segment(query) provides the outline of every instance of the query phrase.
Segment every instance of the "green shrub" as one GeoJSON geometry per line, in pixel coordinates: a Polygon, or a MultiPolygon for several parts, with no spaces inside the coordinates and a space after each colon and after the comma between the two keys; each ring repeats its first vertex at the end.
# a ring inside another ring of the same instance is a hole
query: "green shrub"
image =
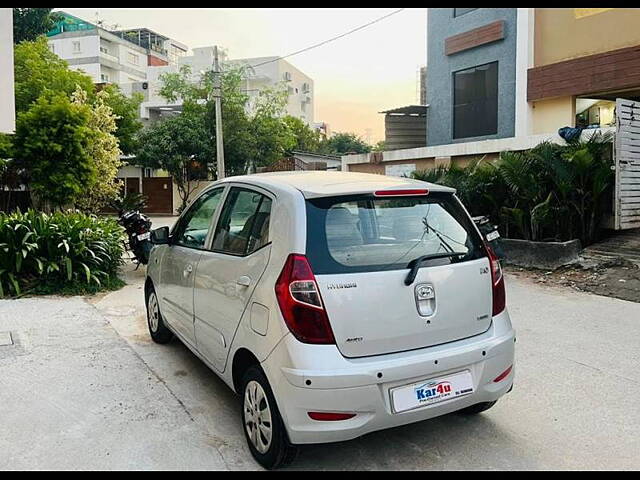
{"type": "Polygon", "coordinates": [[[464,167],[453,166],[413,172],[411,177],[456,188],[458,195],[472,215],[487,215],[498,225],[504,237],[540,241],[563,241],[579,238],[585,247],[597,240],[600,222],[613,186],[611,135],[596,133],[587,141],[575,141],[565,145],[544,142],[529,150],[519,152],[505,151],[493,162],[476,160],[464,167]]]}
{"type": "Polygon", "coordinates": [[[25,213],[19,211],[11,214],[0,212],[0,296],[16,296],[28,291],[46,288],[51,293],[58,291],[69,291],[70,286],[77,285],[92,286],[87,291],[113,283],[124,252],[123,231],[114,219],[101,218],[75,211],[57,212],[50,214],[30,210],[25,213]]]}

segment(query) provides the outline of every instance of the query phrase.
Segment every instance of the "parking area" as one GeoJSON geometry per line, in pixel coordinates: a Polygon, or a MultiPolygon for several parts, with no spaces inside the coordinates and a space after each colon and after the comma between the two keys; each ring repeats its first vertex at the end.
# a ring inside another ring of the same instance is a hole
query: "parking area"
{"type": "MultiPolygon", "coordinates": [[[[146,330],[142,292],[143,270],[129,270],[125,289],[97,298],[46,298],[0,301],[0,331],[10,331],[14,345],[0,346],[0,413],[4,434],[0,436],[0,469],[259,469],[246,447],[240,423],[239,400],[208,368],[176,340],[165,346],[152,344],[146,330]]],[[[304,447],[291,469],[640,469],[640,412],[636,403],[640,395],[640,354],[636,346],[640,333],[640,304],[536,284],[524,278],[507,276],[508,305],[517,331],[517,367],[515,388],[492,409],[475,417],[451,415],[370,435],[345,443],[304,447]]]]}

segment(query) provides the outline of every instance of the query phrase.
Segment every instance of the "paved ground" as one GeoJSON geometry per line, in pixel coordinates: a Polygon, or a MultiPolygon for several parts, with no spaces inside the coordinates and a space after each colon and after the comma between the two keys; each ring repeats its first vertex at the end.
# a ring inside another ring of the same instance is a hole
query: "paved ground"
{"type": "MultiPolygon", "coordinates": [[[[145,330],[141,284],[143,271],[128,272],[129,285],[120,291],[87,302],[80,298],[0,301],[0,331],[12,331],[16,345],[0,348],[0,469],[151,469],[257,469],[245,445],[240,425],[238,401],[234,394],[178,341],[162,347],[151,343],[145,330]]],[[[524,278],[507,277],[509,307],[518,332],[516,384],[514,390],[489,411],[471,418],[452,415],[369,435],[350,442],[305,447],[292,468],[311,469],[640,469],[640,352],[640,304],[536,284],[524,278]]]]}

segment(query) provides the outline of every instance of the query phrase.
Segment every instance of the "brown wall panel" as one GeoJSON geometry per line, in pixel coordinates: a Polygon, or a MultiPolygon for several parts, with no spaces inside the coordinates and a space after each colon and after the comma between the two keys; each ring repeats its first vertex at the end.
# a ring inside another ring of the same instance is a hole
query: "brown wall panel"
{"type": "Polygon", "coordinates": [[[456,35],[449,37],[445,39],[445,55],[450,55],[482,45],[496,41],[504,38],[504,20],[498,20],[487,25],[456,35]]]}

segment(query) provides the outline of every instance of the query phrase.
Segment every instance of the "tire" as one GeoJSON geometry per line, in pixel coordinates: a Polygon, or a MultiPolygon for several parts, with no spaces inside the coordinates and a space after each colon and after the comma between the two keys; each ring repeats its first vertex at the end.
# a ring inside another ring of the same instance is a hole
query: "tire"
{"type": "Polygon", "coordinates": [[[465,408],[457,412],[464,415],[471,415],[480,413],[485,411],[489,409],[494,406],[498,400],[490,402],[482,402],[465,408]]]}
{"type": "Polygon", "coordinates": [[[159,304],[155,290],[151,285],[147,291],[146,300],[147,318],[147,322],[151,338],[155,342],[159,344],[165,344],[171,341],[174,335],[165,325],[159,309],[159,304]]]}
{"type": "Polygon", "coordinates": [[[261,368],[257,366],[253,366],[248,369],[243,378],[241,392],[242,412],[241,416],[243,429],[248,446],[255,460],[263,467],[270,470],[290,464],[295,458],[297,454],[297,448],[289,443],[287,434],[270,386],[261,368]],[[266,432],[270,432],[270,439],[267,438],[266,432]]]}

